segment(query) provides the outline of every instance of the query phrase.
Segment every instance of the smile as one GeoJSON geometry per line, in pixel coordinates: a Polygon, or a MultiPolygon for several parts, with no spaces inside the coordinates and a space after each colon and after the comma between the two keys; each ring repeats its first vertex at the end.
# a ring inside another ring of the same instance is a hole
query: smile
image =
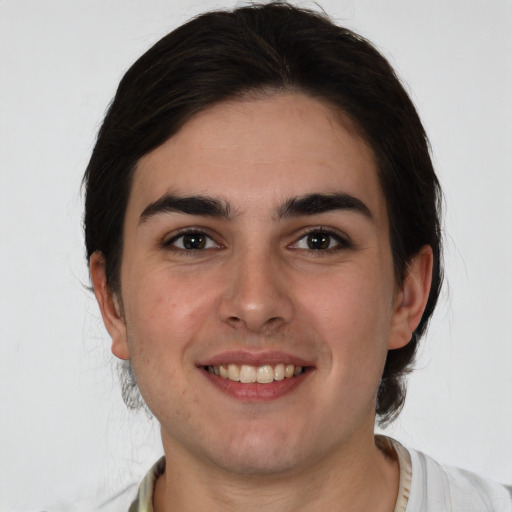
{"type": "Polygon", "coordinates": [[[210,384],[222,392],[241,402],[251,403],[272,401],[302,388],[303,383],[313,377],[316,367],[314,359],[305,359],[297,355],[279,351],[260,351],[236,350],[218,353],[198,362],[197,367],[210,384]]]}
{"type": "Polygon", "coordinates": [[[259,366],[231,364],[215,365],[209,365],[205,367],[208,372],[234,382],[249,383],[269,384],[276,381],[280,381],[301,375],[304,371],[304,367],[291,364],[278,363],[274,365],[268,364],[264,364],[259,366]]]}

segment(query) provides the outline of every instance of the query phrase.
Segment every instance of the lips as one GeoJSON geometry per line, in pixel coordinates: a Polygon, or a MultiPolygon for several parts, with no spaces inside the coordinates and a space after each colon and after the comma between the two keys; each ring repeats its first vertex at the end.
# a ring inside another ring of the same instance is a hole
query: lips
{"type": "Polygon", "coordinates": [[[218,354],[202,362],[198,366],[209,381],[222,391],[238,399],[251,401],[271,400],[282,396],[296,389],[307,377],[313,373],[314,365],[307,360],[281,352],[274,352],[256,353],[239,351],[218,354]]]}

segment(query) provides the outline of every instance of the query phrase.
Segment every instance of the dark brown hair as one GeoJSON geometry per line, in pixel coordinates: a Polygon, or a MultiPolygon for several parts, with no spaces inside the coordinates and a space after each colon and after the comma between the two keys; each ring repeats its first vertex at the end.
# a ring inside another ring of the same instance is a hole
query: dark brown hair
{"type": "MultiPolygon", "coordinates": [[[[390,239],[397,282],[403,281],[409,260],[425,245],[431,245],[434,257],[433,280],[425,312],[409,344],[403,348],[389,351],[378,394],[376,411],[381,423],[389,422],[399,413],[405,398],[404,376],[409,371],[420,338],[435,307],[442,281],[440,217],[441,192],[431,161],[427,137],[413,104],[387,61],[368,41],[349,30],[335,25],[327,16],[283,3],[272,3],[204,14],[181,26],[163,38],[137,60],[124,76],[106,115],[84,178],[86,198],[84,223],[87,259],[98,250],[105,256],[108,285],[115,292],[119,292],[123,223],[134,170],[140,158],[163,143],[196,113],[216,103],[253,93],[268,94],[278,91],[297,91],[322,100],[349,117],[372,148],[377,162],[380,183],[387,202],[390,228],[390,239]]],[[[136,388],[133,381],[123,383],[125,389],[136,388]]]]}

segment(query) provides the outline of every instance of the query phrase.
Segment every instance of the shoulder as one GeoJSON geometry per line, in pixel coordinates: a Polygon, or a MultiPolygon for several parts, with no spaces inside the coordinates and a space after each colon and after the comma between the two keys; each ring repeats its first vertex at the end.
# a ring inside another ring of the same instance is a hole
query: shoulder
{"type": "Polygon", "coordinates": [[[412,469],[412,474],[410,496],[407,511],[435,512],[442,510],[448,512],[512,512],[512,501],[510,488],[466,470],[461,469],[441,464],[423,453],[409,449],[412,469]]]}

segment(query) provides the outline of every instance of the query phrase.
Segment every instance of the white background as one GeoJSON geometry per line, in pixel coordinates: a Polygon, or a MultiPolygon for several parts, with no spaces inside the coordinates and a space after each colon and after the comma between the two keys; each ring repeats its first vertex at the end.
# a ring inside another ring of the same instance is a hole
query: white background
{"type": "MultiPolygon", "coordinates": [[[[82,199],[79,185],[103,114],[125,69],[149,46],[174,27],[198,12],[236,2],[165,0],[0,0],[0,512],[99,510],[98,503],[139,480],[160,452],[157,427],[140,414],[128,413],[122,405],[109,343],[88,285],[81,231],[82,199]]],[[[411,377],[407,404],[402,416],[389,432],[408,445],[425,451],[442,461],[470,469],[512,484],[512,137],[512,4],[511,0],[326,0],[321,3],[329,15],[373,40],[396,67],[411,91],[431,139],[436,167],[446,194],[446,285],[437,315],[424,342],[416,373],[411,377]]],[[[121,500],[101,510],[123,510],[121,500]]]]}

